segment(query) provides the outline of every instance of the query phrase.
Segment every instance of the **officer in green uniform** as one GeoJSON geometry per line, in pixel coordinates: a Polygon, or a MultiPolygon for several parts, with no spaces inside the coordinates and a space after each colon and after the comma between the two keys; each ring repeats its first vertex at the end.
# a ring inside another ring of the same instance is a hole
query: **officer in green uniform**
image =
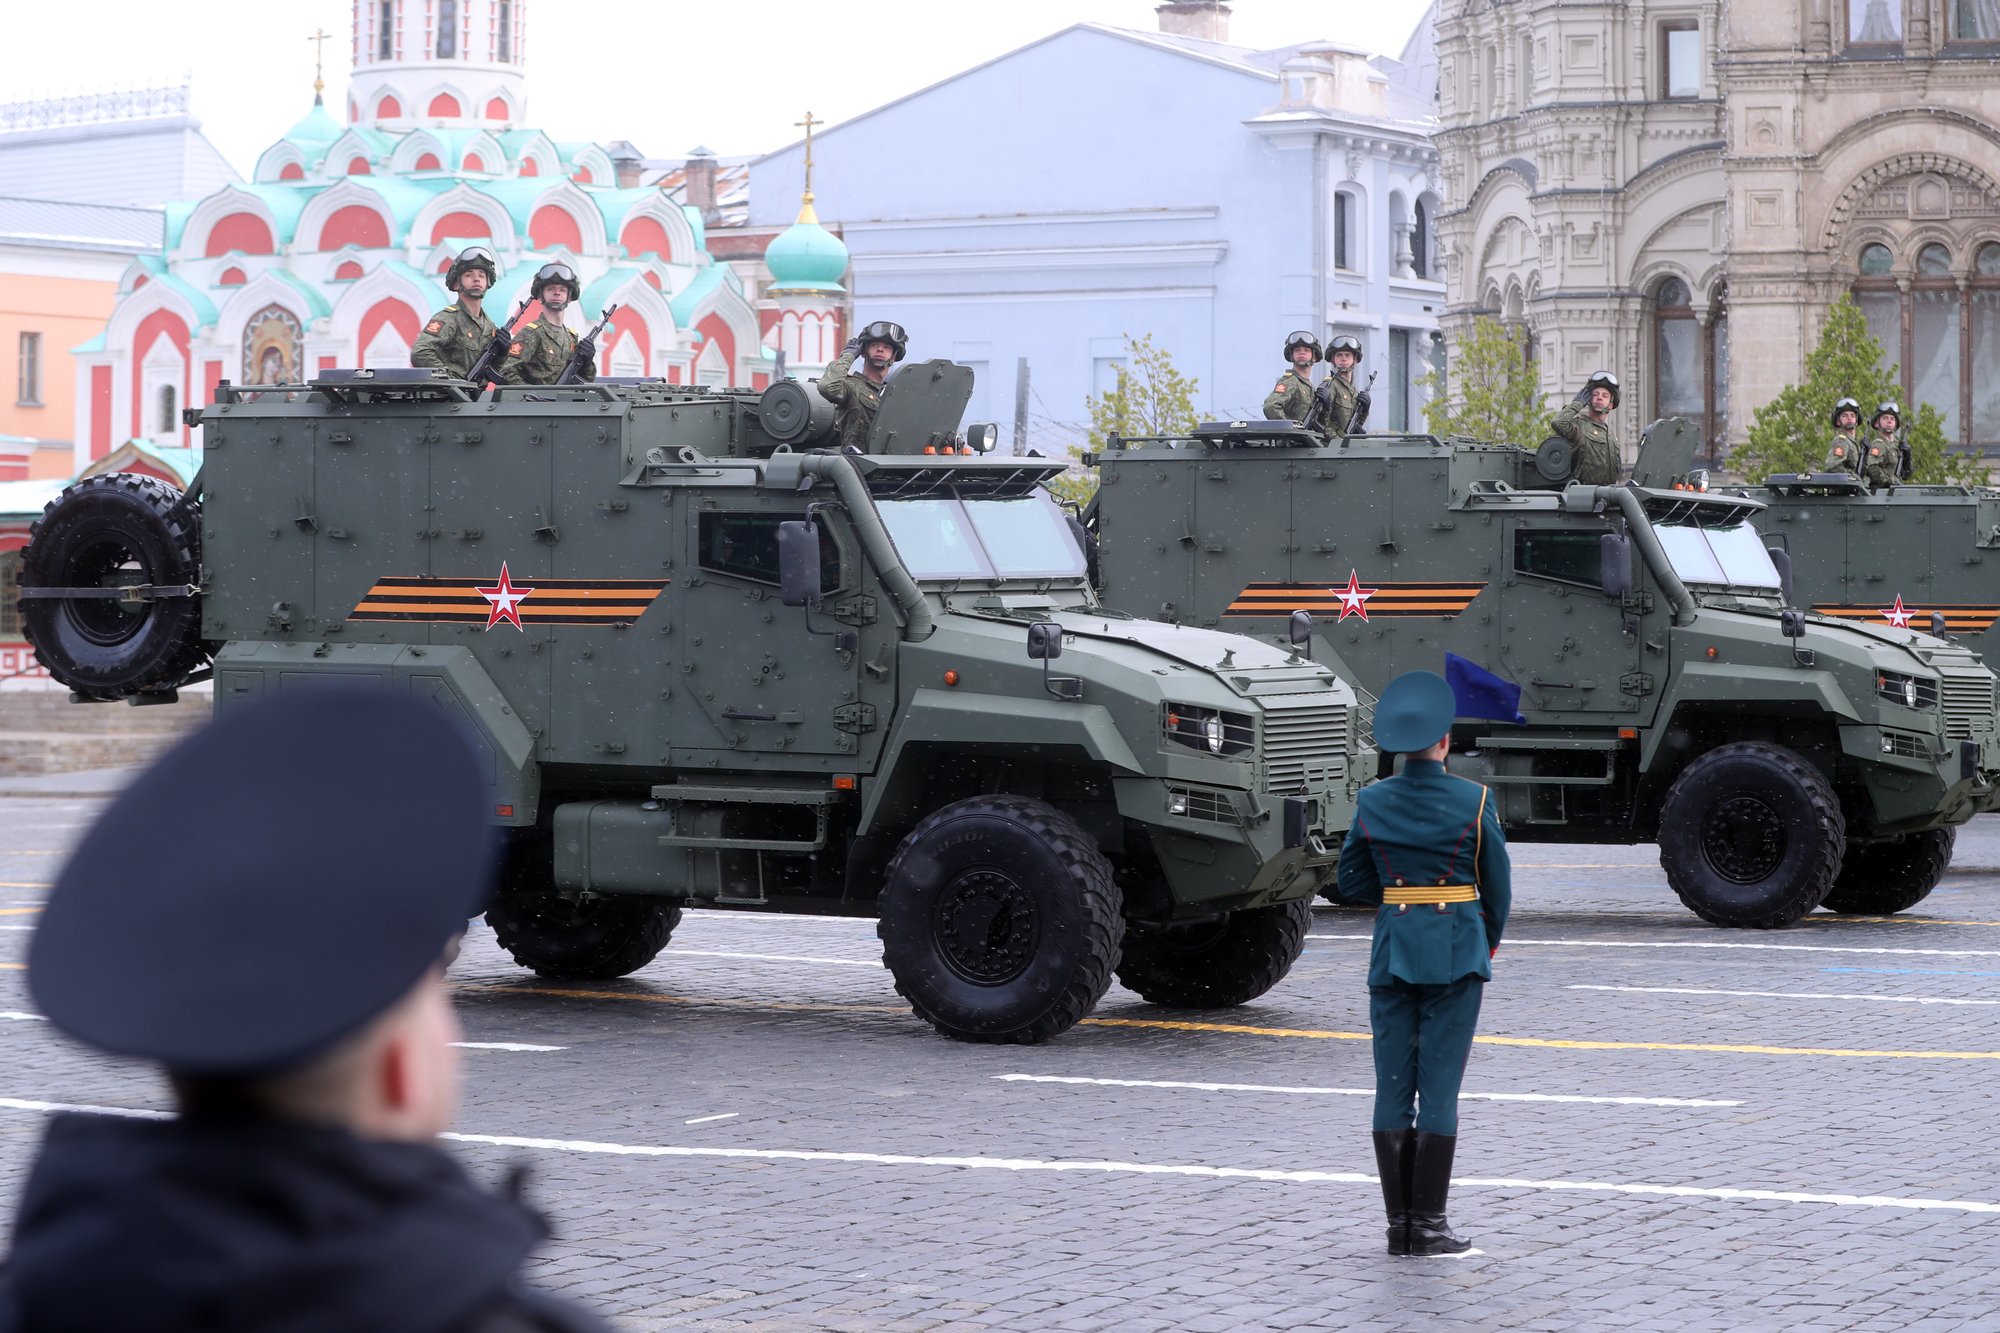
{"type": "Polygon", "coordinates": [[[1403,757],[1401,773],[1363,788],[1338,864],[1337,893],[1349,903],[1377,906],[1368,980],[1377,1083],[1373,1135],[1387,1218],[1389,1254],[1434,1255],[1465,1253],[1471,1246],[1448,1228],[1446,1205],[1457,1130],[1457,1097],[1481,1002],[1511,904],[1510,863],[1496,811],[1484,785],[1448,774],[1444,762],[1457,709],[1451,685],[1434,673],[1413,670],[1391,681],[1376,706],[1374,734],[1380,748],[1403,757]]]}
{"type": "Polygon", "coordinates": [[[1349,334],[1332,339],[1327,358],[1333,370],[1320,384],[1316,392],[1315,412],[1311,418],[1329,439],[1352,433],[1359,433],[1365,424],[1371,397],[1365,390],[1357,390],[1353,381],[1354,373],[1362,354],[1359,340],[1349,334]]]}
{"type": "Polygon", "coordinates": [[[1893,401],[1885,401],[1879,404],[1870,423],[1875,437],[1869,441],[1870,451],[1866,458],[1867,478],[1874,487],[1910,481],[1913,473],[1913,456],[1907,437],[1903,432],[1899,405],[1893,401]],[[1878,480],[1878,473],[1887,475],[1887,481],[1878,480]]]}
{"type": "Polygon", "coordinates": [[[836,407],[836,423],[840,445],[864,450],[878,409],[889,367],[905,357],[908,339],[901,325],[887,321],[874,321],[848,340],[840,356],[827,366],[818,383],[819,393],[836,407]]]}
{"type": "Polygon", "coordinates": [[[496,374],[501,383],[547,385],[556,383],[580,348],[584,353],[577,379],[590,382],[596,378],[595,347],[588,339],[580,341],[564,322],[564,313],[580,291],[575,272],[566,264],[555,262],[540,267],[531,285],[531,296],[542,304],[543,314],[518,330],[496,374]]]}
{"type": "Polygon", "coordinates": [[[1551,431],[1574,445],[1574,456],[1569,480],[1586,485],[1616,484],[1621,474],[1621,461],[1607,422],[1608,413],[1619,406],[1620,392],[1617,377],[1608,371],[1598,371],[1589,377],[1576,397],[1551,419],[1551,431]]]}
{"type": "Polygon", "coordinates": [[[445,286],[459,299],[433,315],[412,346],[411,363],[414,367],[442,367],[458,378],[465,378],[498,331],[483,310],[483,298],[497,280],[497,268],[491,252],[481,245],[464,250],[446,271],[445,286]]]}
{"type": "Polygon", "coordinates": [[[1310,368],[1322,359],[1321,344],[1315,335],[1306,331],[1294,331],[1284,345],[1284,356],[1289,365],[1262,404],[1266,419],[1304,422],[1314,397],[1310,368]]]}

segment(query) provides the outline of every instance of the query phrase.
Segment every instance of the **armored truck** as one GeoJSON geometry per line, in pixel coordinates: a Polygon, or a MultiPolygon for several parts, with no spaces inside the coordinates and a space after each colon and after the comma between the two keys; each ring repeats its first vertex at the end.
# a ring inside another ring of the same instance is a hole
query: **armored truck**
{"type": "Polygon", "coordinates": [[[1315,616],[1314,653],[1373,691],[1407,668],[1442,669],[1449,652],[1520,688],[1519,722],[1460,723],[1453,768],[1490,786],[1514,839],[1657,842],[1670,885],[1691,911],[1719,926],[1782,927],[1824,905],[1841,912],[1895,912],[1922,900],[1947,866],[1955,827],[2000,799],[1995,677],[1969,649],[1907,628],[1846,622],[1800,610],[1756,523],[1768,515],[1761,500],[1660,485],[1537,487],[1532,453],[1417,434],[1353,437],[1322,447],[1287,423],[1239,422],[1206,426],[1190,437],[1116,441],[1095,460],[1102,483],[1091,513],[1100,545],[1100,596],[1122,610],[1183,624],[1279,635],[1295,611],[1315,616]]]}
{"type": "MultiPolygon", "coordinates": [[[[263,693],[366,679],[423,696],[461,721],[480,749],[508,856],[487,920],[516,962],[549,978],[615,978],[652,961],[689,905],[874,915],[896,988],[940,1033],[971,1041],[1036,1043],[1083,1018],[1116,977],[1147,1000],[1196,1007],[1242,1004],[1278,982],[1299,955],[1311,900],[1331,874],[1362,775],[1353,755],[1366,738],[1353,691],[1324,664],[1236,633],[1134,618],[1099,603],[1064,515],[1040,484],[1062,464],[987,455],[993,428],[959,429],[971,372],[942,362],[905,367],[888,385],[869,452],[833,450],[825,405],[790,381],[760,395],[640,382],[490,392],[425,371],[332,371],[307,384],[229,387],[189,416],[202,427],[204,464],[188,495],[130,474],[78,482],[48,508],[30,536],[22,605],[40,659],[81,698],[147,700],[211,675],[218,710],[263,693]]],[[[312,763],[310,737],[287,762],[312,763]]]]}

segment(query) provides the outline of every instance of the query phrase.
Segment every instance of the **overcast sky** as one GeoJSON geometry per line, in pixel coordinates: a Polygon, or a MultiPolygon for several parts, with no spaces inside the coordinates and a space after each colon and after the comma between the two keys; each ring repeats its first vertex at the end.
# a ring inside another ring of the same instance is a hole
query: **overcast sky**
{"type": "MultiPolygon", "coordinates": [[[[835,123],[1080,21],[1156,30],[1155,0],[866,0],[845,4],[758,0],[737,4],[669,0],[528,0],[528,123],[561,140],[629,140],[650,157],[678,157],[700,143],[724,155],[766,152],[791,141],[804,111],[835,123]]],[[[210,139],[246,177],[257,155],[311,106],[313,29],[327,30],[327,104],[341,117],[351,45],[352,0],[205,0],[199,5],[148,0],[95,0],[74,10],[58,0],[0,0],[8,53],[4,101],[192,79],[194,109],[210,139]]],[[[1235,0],[1230,36],[1235,43],[1264,49],[1324,38],[1396,56],[1426,7],[1426,0],[1235,0]]],[[[1113,138],[1137,126],[1079,126],[1079,132],[1113,138]]]]}

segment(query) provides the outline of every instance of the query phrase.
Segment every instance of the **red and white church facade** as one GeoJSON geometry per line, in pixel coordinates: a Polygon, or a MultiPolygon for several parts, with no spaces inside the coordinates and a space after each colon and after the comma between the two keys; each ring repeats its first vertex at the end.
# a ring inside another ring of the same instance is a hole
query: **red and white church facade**
{"type": "MultiPolygon", "coordinates": [[[[620,186],[609,154],[596,143],[558,142],[524,124],[526,0],[355,0],[352,75],[345,127],[320,104],[260,156],[251,181],[169,209],[163,251],[136,259],[121,281],[116,307],[102,335],[77,349],[76,469],[132,441],[169,449],[197,443],[179,410],[209,401],[216,383],[296,382],[329,367],[407,365],[410,346],[430,313],[450,301],[440,277],[454,255],[475,242],[492,248],[502,273],[485,306],[496,322],[513,315],[537,267],[558,258],[576,268],[583,286],[579,315],[591,323],[612,303],[619,307],[598,341],[601,374],[659,376],[671,382],[763,387],[770,379],[785,312],[754,307],[737,272],[708,251],[701,214],[654,188],[620,186]]],[[[821,320],[839,300],[822,288],[792,297],[821,320]]],[[[800,346],[792,362],[826,358],[800,346]]]]}

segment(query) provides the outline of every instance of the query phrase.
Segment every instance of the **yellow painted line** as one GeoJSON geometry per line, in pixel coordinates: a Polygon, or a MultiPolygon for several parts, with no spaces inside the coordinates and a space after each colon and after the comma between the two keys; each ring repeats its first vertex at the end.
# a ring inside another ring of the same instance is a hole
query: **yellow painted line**
{"type": "Polygon", "coordinates": [[[44,909],[39,906],[30,906],[27,907],[0,908],[0,916],[30,914],[38,913],[44,909]]]}
{"type": "MultiPolygon", "coordinates": [[[[1913,1051],[1788,1047],[1741,1044],[1694,1044],[1475,1036],[1474,1043],[1537,1048],[1595,1050],[1640,1050],[1868,1058],[2000,1060],[2000,1051],[1913,1051]]],[[[908,1015],[910,1011],[902,1006],[824,1004],[699,998],[655,993],[622,992],[523,985],[459,984],[457,990],[604,1000],[630,1000],[663,1004],[788,1012],[866,1013],[908,1015]]],[[[1371,1041],[1370,1033],[1332,1030],[1296,1029],[1184,1020],[1085,1017],[1077,1026],[1106,1027],[1248,1035],[1295,1039],[1371,1041]]]]}
{"type": "Polygon", "coordinates": [[[0,963],[0,969],[13,970],[25,970],[27,964],[19,963],[0,963]]]}
{"type": "Polygon", "coordinates": [[[0,881],[0,888],[29,889],[49,889],[54,887],[52,883],[0,881]]]}

